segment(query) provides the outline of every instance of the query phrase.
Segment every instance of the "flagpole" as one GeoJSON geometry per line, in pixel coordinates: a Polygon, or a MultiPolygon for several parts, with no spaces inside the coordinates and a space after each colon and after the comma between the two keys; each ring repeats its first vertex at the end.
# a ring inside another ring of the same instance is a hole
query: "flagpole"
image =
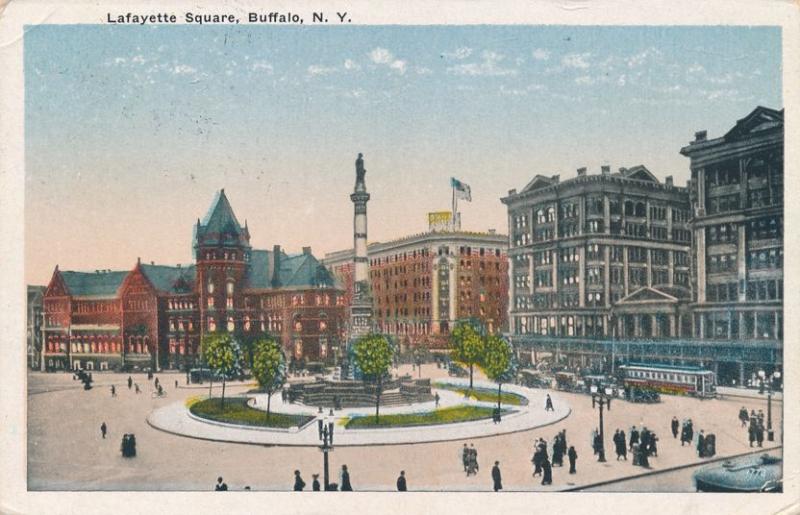
{"type": "Polygon", "coordinates": [[[452,200],[452,213],[451,228],[454,233],[456,229],[456,219],[457,207],[456,188],[451,178],[452,200]]]}

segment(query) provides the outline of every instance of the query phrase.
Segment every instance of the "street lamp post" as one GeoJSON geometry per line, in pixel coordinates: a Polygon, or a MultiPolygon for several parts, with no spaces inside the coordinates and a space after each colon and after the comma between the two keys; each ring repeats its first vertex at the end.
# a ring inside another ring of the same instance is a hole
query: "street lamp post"
{"type": "Polygon", "coordinates": [[[772,375],[767,376],[764,370],[759,370],[758,375],[760,379],[760,393],[764,392],[765,381],[767,388],[768,403],[767,424],[767,437],[768,441],[774,441],[774,432],[772,426],[772,409],[771,405],[773,390],[773,385],[775,380],[779,380],[781,376],[781,372],[775,371],[772,375]]]}
{"type": "Polygon", "coordinates": [[[321,442],[320,449],[323,453],[323,479],[324,491],[328,491],[330,482],[329,479],[329,458],[328,453],[333,450],[334,422],[326,417],[320,417],[318,420],[318,434],[321,442]]]}
{"type": "Polygon", "coordinates": [[[590,389],[592,396],[592,402],[593,408],[597,405],[599,408],[599,427],[600,445],[598,462],[606,462],[604,447],[604,438],[603,415],[604,407],[610,411],[610,404],[612,393],[612,389],[607,387],[601,392],[597,385],[592,385],[590,389]]]}

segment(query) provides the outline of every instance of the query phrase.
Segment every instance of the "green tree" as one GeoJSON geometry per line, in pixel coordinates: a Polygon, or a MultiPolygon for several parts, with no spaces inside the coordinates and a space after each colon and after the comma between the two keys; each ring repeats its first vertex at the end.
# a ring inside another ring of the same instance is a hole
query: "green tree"
{"type": "Polygon", "coordinates": [[[512,346],[508,341],[496,335],[489,335],[485,338],[484,347],[484,354],[480,366],[489,379],[498,384],[498,408],[501,408],[501,384],[513,381],[516,375],[517,371],[516,361],[512,346]]]}
{"type": "Polygon", "coordinates": [[[258,340],[254,343],[252,373],[261,388],[265,390],[268,395],[267,414],[267,420],[270,417],[271,395],[283,386],[286,380],[286,358],[279,343],[270,338],[263,338],[258,340]]]}
{"type": "Polygon", "coordinates": [[[241,349],[238,343],[234,337],[227,333],[214,333],[203,336],[202,345],[203,358],[212,372],[222,377],[223,384],[221,402],[221,407],[224,412],[224,407],[226,380],[242,373],[242,364],[241,349]]]}
{"type": "Polygon", "coordinates": [[[473,324],[463,322],[456,325],[450,333],[450,355],[451,359],[468,367],[470,380],[469,389],[473,389],[473,378],[474,366],[480,364],[483,358],[484,350],[484,340],[473,324]]]}
{"type": "Polygon", "coordinates": [[[355,366],[360,370],[365,381],[373,381],[376,386],[376,422],[379,418],[379,413],[380,399],[382,391],[382,381],[391,366],[394,354],[394,350],[390,342],[385,336],[377,334],[369,334],[358,339],[353,345],[353,353],[355,366]]]}

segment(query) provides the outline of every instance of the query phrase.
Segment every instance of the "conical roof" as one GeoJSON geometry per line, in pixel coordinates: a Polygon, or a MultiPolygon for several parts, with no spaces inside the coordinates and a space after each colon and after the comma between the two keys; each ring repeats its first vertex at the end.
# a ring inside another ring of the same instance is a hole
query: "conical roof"
{"type": "Polygon", "coordinates": [[[196,229],[195,246],[230,244],[249,247],[249,231],[240,225],[222,188],[217,194],[208,212],[196,229]]]}

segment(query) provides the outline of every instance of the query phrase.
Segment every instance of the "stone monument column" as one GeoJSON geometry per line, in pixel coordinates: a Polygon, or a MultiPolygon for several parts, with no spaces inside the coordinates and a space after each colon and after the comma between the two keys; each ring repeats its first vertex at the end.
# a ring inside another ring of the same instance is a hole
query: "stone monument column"
{"type": "Polygon", "coordinates": [[[366,191],[365,179],[366,171],[364,167],[363,155],[359,153],[355,163],[356,169],[356,184],[350,198],[354,205],[354,253],[353,298],[351,306],[350,329],[350,340],[369,333],[372,328],[372,301],[370,289],[369,264],[367,250],[367,204],[371,195],[366,191]]]}

